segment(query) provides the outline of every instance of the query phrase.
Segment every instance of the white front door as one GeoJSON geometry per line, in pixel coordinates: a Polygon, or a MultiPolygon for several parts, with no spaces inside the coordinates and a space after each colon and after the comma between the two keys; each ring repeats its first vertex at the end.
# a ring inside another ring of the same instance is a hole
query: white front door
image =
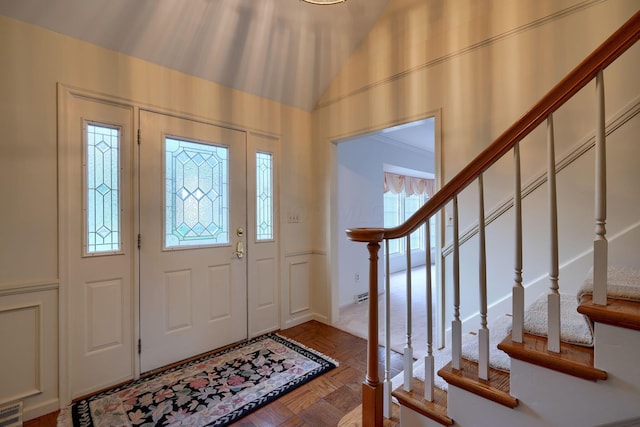
{"type": "Polygon", "coordinates": [[[246,171],[246,133],[195,121],[147,111],[140,111],[140,239],[140,301],[141,373],[247,338],[247,272],[245,250],[247,246],[246,171]]]}

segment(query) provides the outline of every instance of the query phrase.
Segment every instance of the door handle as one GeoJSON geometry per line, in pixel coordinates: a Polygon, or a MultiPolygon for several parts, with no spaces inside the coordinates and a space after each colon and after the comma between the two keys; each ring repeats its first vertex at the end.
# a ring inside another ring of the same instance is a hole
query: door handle
{"type": "Polygon", "coordinates": [[[244,254],[244,248],[243,243],[242,241],[238,241],[236,247],[236,251],[235,249],[234,253],[239,259],[243,258],[244,254]]]}

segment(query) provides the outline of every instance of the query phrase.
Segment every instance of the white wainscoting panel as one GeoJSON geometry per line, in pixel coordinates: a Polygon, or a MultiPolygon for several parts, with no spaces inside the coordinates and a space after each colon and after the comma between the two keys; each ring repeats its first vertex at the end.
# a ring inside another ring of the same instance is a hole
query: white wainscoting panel
{"type": "Polygon", "coordinates": [[[56,410],[59,406],[58,391],[58,289],[56,284],[39,290],[25,288],[24,292],[14,290],[9,293],[0,293],[0,406],[18,400],[24,401],[23,419],[28,420],[56,410]]]}
{"type": "Polygon", "coordinates": [[[310,267],[308,259],[301,259],[296,261],[292,260],[289,263],[289,315],[296,315],[310,310],[310,306],[309,275],[310,267]]]}
{"type": "Polygon", "coordinates": [[[0,376],[2,384],[2,393],[0,400],[16,400],[25,398],[41,392],[41,365],[42,351],[41,304],[34,304],[0,308],[0,341],[2,345],[2,351],[0,351],[0,376]]]}

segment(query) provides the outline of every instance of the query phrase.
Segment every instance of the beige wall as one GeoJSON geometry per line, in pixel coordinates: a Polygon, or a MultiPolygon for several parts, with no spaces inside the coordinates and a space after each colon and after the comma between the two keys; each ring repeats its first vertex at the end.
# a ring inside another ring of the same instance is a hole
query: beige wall
{"type": "MultiPolygon", "coordinates": [[[[329,272],[339,260],[336,241],[345,238],[343,230],[335,230],[335,150],[330,141],[379,129],[436,111],[441,111],[442,173],[445,183],[520,116],[638,9],[638,2],[633,0],[587,1],[496,0],[479,2],[471,0],[437,1],[391,0],[387,11],[322,97],[314,114],[314,146],[318,163],[317,175],[326,177],[318,183],[319,206],[326,201],[330,207],[319,208],[320,222],[316,239],[329,248],[329,272]],[[331,176],[322,174],[325,170],[334,172],[331,176]]],[[[562,172],[559,193],[560,226],[566,225],[575,232],[576,214],[586,238],[568,239],[563,231],[559,262],[569,265],[589,249],[593,231],[593,196],[574,201],[572,185],[586,180],[590,189],[593,181],[592,168],[584,167],[584,156],[562,172]]],[[[546,191],[543,187],[526,201],[525,236],[525,282],[531,284],[548,271],[548,253],[546,191]]],[[[557,160],[563,159],[593,132],[595,112],[593,84],[555,114],[557,160]]],[[[494,237],[489,256],[490,302],[495,303],[508,293],[513,280],[513,267],[499,268],[513,263],[513,217],[506,215],[489,228],[489,238],[494,237]]],[[[611,118],[636,101],[640,90],[640,47],[636,46],[606,72],[607,117],[611,118]]],[[[512,156],[507,156],[485,175],[485,208],[488,214],[513,193],[512,156]]],[[[545,129],[538,129],[522,144],[523,184],[533,180],[545,169],[545,129]]],[[[462,282],[469,301],[463,301],[463,318],[479,310],[474,303],[477,293],[477,247],[473,239],[463,248],[464,264],[462,282]]],[[[637,225],[640,218],[640,201],[635,195],[615,198],[609,195],[610,213],[625,208],[625,217],[609,223],[610,236],[637,225]]],[[[477,185],[473,183],[460,197],[462,232],[477,223],[477,185]]],[[[637,173],[629,169],[629,175],[610,178],[610,187],[617,188],[640,179],[637,173]]],[[[635,157],[640,149],[636,144],[611,143],[613,152],[629,151],[635,157]]],[[[586,272],[582,263],[572,277],[561,275],[561,280],[581,281],[586,272]]],[[[637,245],[637,238],[616,244],[637,245]]],[[[332,309],[334,317],[338,302],[334,297],[332,309]]],[[[630,124],[638,131],[637,119],[630,124]]],[[[362,257],[368,256],[363,244],[362,257]]]]}
{"type": "MultiPolygon", "coordinates": [[[[282,327],[313,317],[329,321],[338,292],[332,289],[332,272],[336,270],[335,240],[344,236],[335,226],[335,151],[330,141],[381,128],[440,110],[442,119],[443,177],[448,180],[637,9],[637,0],[590,2],[546,0],[454,1],[391,0],[388,11],[334,81],[312,115],[44,30],[0,16],[0,127],[3,131],[0,161],[0,186],[3,203],[0,218],[0,342],[15,341],[26,351],[31,347],[25,336],[39,339],[42,364],[25,368],[30,382],[0,387],[0,403],[40,386],[40,391],[26,400],[28,416],[48,412],[58,406],[57,318],[59,274],[57,199],[56,88],[58,83],[129,100],[133,102],[198,116],[214,122],[278,136],[281,142],[281,208],[282,327]],[[29,330],[7,324],[13,318],[23,319],[29,330]],[[288,214],[298,214],[302,222],[293,225],[286,222],[288,214]]],[[[607,73],[607,111],[614,115],[638,97],[640,68],[638,46],[607,73]]],[[[586,93],[558,114],[558,157],[563,156],[592,132],[592,93],[586,93]]],[[[640,216],[637,192],[612,191],[610,213],[626,208],[607,228],[620,237],[614,253],[627,253],[626,248],[638,249],[637,226],[640,216]]],[[[640,148],[621,135],[611,158],[620,166],[612,181],[614,189],[628,188],[640,180],[633,162],[640,148]]],[[[487,177],[487,212],[509,195],[511,163],[504,159],[487,177]]],[[[524,182],[538,175],[545,157],[540,138],[543,132],[538,132],[523,145],[524,182]]],[[[559,209],[565,225],[580,211],[580,228],[592,230],[590,220],[592,204],[583,190],[579,199],[559,209]]],[[[525,277],[529,284],[543,273],[547,259],[544,237],[529,249],[525,277]]],[[[568,198],[575,182],[592,181],[586,155],[563,172],[568,184],[558,195],[568,198]]],[[[536,233],[545,226],[536,219],[545,211],[543,190],[531,197],[529,229],[536,233]]],[[[462,229],[473,225],[475,216],[475,190],[462,195],[462,229]]],[[[588,238],[561,247],[561,257],[566,263],[588,251],[588,238]]],[[[503,216],[490,232],[510,246],[511,222],[503,216]]],[[[7,366],[23,363],[20,353],[2,351],[0,377],[5,378],[7,366]]],[[[489,276],[510,287],[511,267],[504,275],[492,269],[489,276]]],[[[636,118],[626,135],[638,135],[636,118]]],[[[511,251],[501,246],[503,259],[511,260],[511,251]]],[[[467,315],[476,309],[465,307],[467,315]]],[[[495,292],[494,301],[504,292],[495,292]]]]}
{"type": "Polygon", "coordinates": [[[3,133],[0,160],[0,193],[3,199],[0,219],[0,343],[18,342],[16,352],[7,351],[13,346],[4,344],[0,357],[0,404],[29,395],[25,401],[27,417],[31,417],[58,408],[58,297],[66,285],[60,281],[58,221],[57,154],[57,87],[59,83],[86,91],[120,98],[136,106],[148,106],[195,116],[214,122],[279,138],[282,168],[280,172],[281,268],[282,285],[281,322],[283,327],[311,318],[326,298],[323,294],[317,295],[311,290],[310,281],[320,275],[318,264],[324,267],[323,254],[312,245],[311,214],[308,210],[313,180],[308,171],[313,167],[309,146],[311,117],[309,113],[224,87],[17,21],[0,16],[0,127],[3,133]],[[25,361],[19,350],[27,344],[20,337],[34,338],[39,344],[40,364],[25,361]],[[27,373],[24,382],[16,382],[8,371],[17,367],[27,373]],[[9,320],[22,317],[33,320],[27,327],[8,324],[9,320]],[[296,213],[302,221],[293,225],[286,222],[288,213],[296,213]],[[41,324],[32,319],[38,308],[41,324]],[[291,270],[292,263],[300,268],[291,270]],[[35,376],[39,382],[34,386],[35,376]]]}

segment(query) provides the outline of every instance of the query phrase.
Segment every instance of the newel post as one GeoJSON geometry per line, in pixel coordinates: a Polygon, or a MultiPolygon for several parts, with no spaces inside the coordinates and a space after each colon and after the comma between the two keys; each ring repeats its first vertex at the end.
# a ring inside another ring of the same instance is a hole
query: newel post
{"type": "Polygon", "coordinates": [[[367,371],[365,381],[363,384],[363,397],[362,416],[363,426],[374,426],[378,427],[383,425],[383,386],[379,380],[378,339],[378,293],[377,289],[378,269],[378,253],[380,246],[378,242],[370,242],[367,246],[369,253],[369,321],[368,338],[367,361],[367,371]]]}
{"type": "Polygon", "coordinates": [[[380,229],[348,229],[347,235],[351,241],[366,242],[369,253],[369,318],[367,360],[367,372],[362,387],[362,426],[367,427],[383,427],[383,384],[379,381],[378,339],[378,254],[384,231],[380,229]]]}

